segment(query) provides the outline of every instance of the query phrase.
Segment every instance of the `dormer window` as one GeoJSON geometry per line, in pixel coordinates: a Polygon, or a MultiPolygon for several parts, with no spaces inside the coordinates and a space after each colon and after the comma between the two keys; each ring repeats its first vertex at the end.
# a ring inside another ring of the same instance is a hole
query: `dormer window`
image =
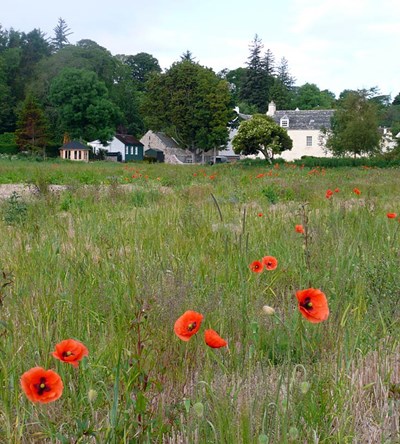
{"type": "Polygon", "coordinates": [[[280,126],[284,128],[288,128],[289,126],[289,120],[287,116],[285,116],[280,119],[280,126]]]}

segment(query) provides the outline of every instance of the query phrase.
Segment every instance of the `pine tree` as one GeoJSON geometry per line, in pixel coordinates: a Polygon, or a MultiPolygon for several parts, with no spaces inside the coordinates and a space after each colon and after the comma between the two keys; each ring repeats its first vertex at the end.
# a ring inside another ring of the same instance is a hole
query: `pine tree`
{"type": "Polygon", "coordinates": [[[21,110],[18,115],[16,135],[16,142],[20,149],[35,152],[45,152],[45,149],[48,143],[48,123],[45,114],[37,100],[33,96],[28,95],[23,103],[21,110]]]}
{"type": "Polygon", "coordinates": [[[69,44],[68,37],[70,35],[73,33],[68,27],[66,22],[64,19],[60,18],[59,17],[57,26],[54,29],[55,34],[54,38],[51,39],[53,46],[56,52],[64,47],[69,44]]]}
{"type": "Polygon", "coordinates": [[[283,57],[280,62],[276,70],[276,76],[274,84],[271,88],[271,98],[275,103],[278,109],[284,110],[287,109],[291,109],[291,107],[293,96],[293,90],[295,82],[295,78],[291,76],[289,72],[288,63],[287,59],[283,57]]]}
{"type": "Polygon", "coordinates": [[[250,56],[248,57],[246,74],[240,94],[240,99],[251,105],[256,105],[258,112],[265,112],[268,104],[267,85],[267,77],[265,69],[265,65],[261,54],[263,47],[262,40],[256,34],[250,46],[250,56]]]}

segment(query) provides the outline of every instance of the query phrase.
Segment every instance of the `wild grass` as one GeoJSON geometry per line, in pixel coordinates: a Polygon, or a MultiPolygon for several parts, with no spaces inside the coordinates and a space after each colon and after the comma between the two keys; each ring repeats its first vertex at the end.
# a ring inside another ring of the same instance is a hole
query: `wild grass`
{"type": "Polygon", "coordinates": [[[226,165],[208,167],[194,166],[90,164],[18,163],[11,165],[0,161],[0,182],[28,182],[36,178],[45,192],[0,203],[0,442],[15,443],[347,443],[395,443],[400,441],[400,310],[399,219],[387,219],[386,212],[400,212],[400,171],[358,168],[328,170],[285,167],[226,165]],[[18,383],[22,373],[35,366],[54,369],[64,381],[63,397],[51,404],[34,405],[25,396],[18,383]],[[327,296],[331,313],[327,322],[310,325],[299,313],[294,292],[310,287],[320,288],[327,296]],[[72,337],[86,344],[90,353],[76,369],[51,357],[56,343],[72,337]],[[201,331],[185,344],[174,335],[173,322],[189,308],[205,315],[201,331]],[[278,258],[278,269],[260,274],[250,272],[249,263],[268,254],[278,258]],[[213,328],[228,341],[228,348],[214,350],[206,346],[203,337],[204,328],[213,328]],[[308,222],[308,246],[294,225],[308,222]],[[55,195],[47,190],[46,184],[63,184],[67,187],[55,195]],[[276,316],[268,316],[261,310],[264,305],[275,307],[276,316]],[[329,199],[325,198],[327,188],[340,190],[329,199]],[[356,187],[362,192],[359,196],[352,191],[356,187]]]}

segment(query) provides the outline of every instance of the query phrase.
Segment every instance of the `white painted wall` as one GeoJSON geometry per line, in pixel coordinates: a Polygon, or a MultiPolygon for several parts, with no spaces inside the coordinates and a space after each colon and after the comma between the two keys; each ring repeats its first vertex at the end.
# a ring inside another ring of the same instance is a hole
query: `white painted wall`
{"type": "Polygon", "coordinates": [[[326,153],[321,146],[321,141],[324,147],[325,145],[325,139],[323,133],[317,130],[290,130],[289,128],[288,133],[289,137],[293,140],[293,146],[292,150],[284,151],[280,157],[288,161],[299,159],[303,156],[328,157],[331,157],[331,155],[326,153]],[[311,137],[312,142],[311,146],[307,146],[307,137],[311,137]]]}
{"type": "Polygon", "coordinates": [[[105,146],[98,140],[93,141],[88,143],[88,145],[92,146],[94,149],[96,153],[97,153],[99,149],[104,149],[108,151],[106,152],[117,152],[121,153],[122,157],[122,161],[125,161],[125,146],[121,141],[114,137],[111,141],[110,140],[106,146],[105,146]]]}

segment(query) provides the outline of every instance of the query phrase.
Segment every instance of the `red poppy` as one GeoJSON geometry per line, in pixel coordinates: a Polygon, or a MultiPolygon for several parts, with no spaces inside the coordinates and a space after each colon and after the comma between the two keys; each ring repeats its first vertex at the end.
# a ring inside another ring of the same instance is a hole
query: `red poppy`
{"type": "Polygon", "coordinates": [[[296,292],[296,297],[298,301],[298,307],[300,312],[306,319],[312,323],[318,323],[324,321],[328,318],[329,314],[329,309],[327,300],[325,295],[320,289],[308,288],[310,289],[301,290],[296,292]]]}
{"type": "Polygon", "coordinates": [[[257,179],[262,178],[265,176],[265,173],[261,173],[256,176],[257,179]]]}
{"type": "Polygon", "coordinates": [[[193,335],[197,333],[200,328],[203,319],[203,315],[197,312],[189,310],[187,311],[181,316],[176,320],[174,327],[174,332],[180,339],[184,341],[188,341],[193,335]]]}
{"type": "Polygon", "coordinates": [[[263,217],[263,213],[259,212],[261,213],[258,213],[258,217],[263,217]]]}
{"type": "Polygon", "coordinates": [[[303,225],[296,225],[295,228],[295,230],[297,233],[304,234],[305,231],[303,225]]]}
{"type": "Polygon", "coordinates": [[[263,265],[265,266],[267,270],[274,270],[277,268],[278,262],[276,258],[271,256],[264,256],[262,260],[263,265]]]}
{"type": "Polygon", "coordinates": [[[21,386],[27,398],[33,402],[44,403],[52,402],[61,397],[63,390],[63,383],[59,375],[52,370],[46,370],[41,367],[34,367],[23,374],[20,379],[21,386]]]}
{"type": "Polygon", "coordinates": [[[220,337],[217,332],[216,333],[213,329],[209,329],[207,330],[206,330],[204,335],[205,343],[212,348],[219,348],[223,347],[227,345],[227,341],[220,337]]]}
{"type": "Polygon", "coordinates": [[[260,261],[256,261],[258,260],[254,261],[249,265],[249,267],[253,272],[260,273],[263,271],[263,263],[260,261]]]}
{"type": "Polygon", "coordinates": [[[56,350],[52,354],[55,358],[68,363],[74,366],[74,367],[78,367],[80,361],[83,357],[88,355],[88,349],[80,342],[73,339],[68,339],[62,341],[56,345],[56,350]]]}
{"type": "Polygon", "coordinates": [[[354,188],[353,191],[355,194],[360,195],[361,193],[361,192],[358,188],[354,188]]]}
{"type": "Polygon", "coordinates": [[[397,217],[397,214],[395,213],[387,213],[387,218],[392,219],[393,219],[397,217]]]}
{"type": "Polygon", "coordinates": [[[339,193],[340,189],[339,191],[339,188],[335,188],[334,192],[337,193],[339,193]]]}
{"type": "Polygon", "coordinates": [[[333,194],[332,190],[328,189],[326,192],[326,193],[325,197],[329,199],[333,194]]]}

